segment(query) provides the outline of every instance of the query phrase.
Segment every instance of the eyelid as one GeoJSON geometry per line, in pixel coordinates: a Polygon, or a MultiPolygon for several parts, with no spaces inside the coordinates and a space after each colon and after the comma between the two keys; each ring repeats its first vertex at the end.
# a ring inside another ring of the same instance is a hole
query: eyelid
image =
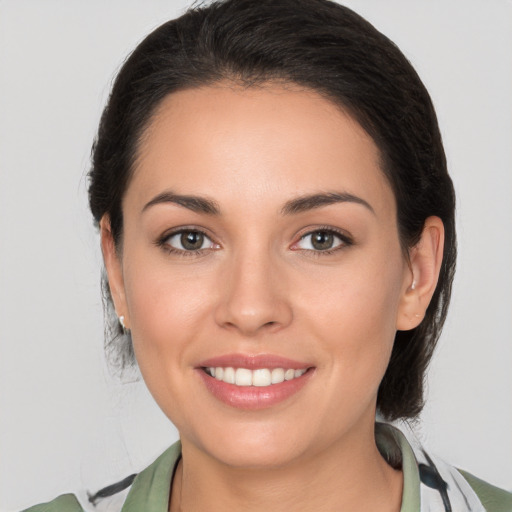
{"type": "Polygon", "coordinates": [[[155,241],[155,245],[162,248],[169,253],[171,253],[183,256],[187,256],[203,254],[208,251],[220,249],[220,245],[215,241],[213,236],[208,233],[205,229],[196,226],[192,226],[179,226],[166,231],[155,241]],[[167,242],[171,237],[188,232],[194,232],[199,233],[211,242],[212,247],[194,250],[179,249],[168,244],[167,242]]]}
{"type": "Polygon", "coordinates": [[[297,235],[297,239],[290,247],[292,250],[313,253],[316,255],[326,255],[350,246],[354,245],[353,237],[343,230],[330,226],[310,226],[297,235]],[[321,250],[307,249],[296,247],[303,239],[318,232],[326,232],[332,234],[340,240],[340,244],[330,249],[321,250]]]}

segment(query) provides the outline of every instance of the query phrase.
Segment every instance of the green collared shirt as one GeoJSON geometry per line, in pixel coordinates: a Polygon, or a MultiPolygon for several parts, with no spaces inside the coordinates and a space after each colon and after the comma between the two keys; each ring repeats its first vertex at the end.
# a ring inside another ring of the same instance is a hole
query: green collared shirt
{"type": "MultiPolygon", "coordinates": [[[[181,456],[181,444],[177,441],[149,466],[137,475],[132,484],[125,501],[119,512],[139,512],[143,511],[158,512],[167,512],[169,503],[171,483],[175,468],[181,456]]],[[[377,434],[377,442],[382,453],[391,456],[391,450],[399,450],[404,478],[402,502],[400,512],[420,512],[421,508],[420,487],[420,474],[417,461],[412,448],[404,435],[396,429],[392,429],[395,445],[389,442],[389,438],[379,438],[377,434]]],[[[487,512],[512,512],[512,494],[484,482],[467,473],[460,471],[484,506],[487,512]]],[[[26,510],[25,512],[85,512],[75,496],[71,494],[65,494],[48,503],[37,505],[26,510]]]]}

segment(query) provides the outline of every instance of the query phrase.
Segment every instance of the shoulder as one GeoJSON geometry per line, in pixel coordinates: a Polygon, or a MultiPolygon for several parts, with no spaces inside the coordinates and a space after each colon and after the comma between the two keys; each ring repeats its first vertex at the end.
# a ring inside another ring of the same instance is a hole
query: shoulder
{"type": "Polygon", "coordinates": [[[403,503],[401,512],[416,510],[451,510],[459,512],[512,512],[512,493],[494,486],[464,471],[457,469],[440,458],[427,452],[415,436],[413,431],[403,426],[399,429],[392,425],[376,424],[376,440],[379,448],[384,457],[392,466],[396,468],[396,461],[400,460],[404,478],[403,503]]]}
{"type": "Polygon", "coordinates": [[[76,495],[70,494],[61,495],[50,502],[39,504],[24,510],[23,512],[94,512],[105,511],[114,512],[124,510],[165,510],[169,499],[170,483],[176,466],[181,456],[181,445],[178,440],[150,465],[140,472],[108,486],[93,493],[85,491],[78,492],[76,495]],[[147,508],[147,504],[152,506],[147,508]]]}
{"type": "Polygon", "coordinates": [[[33,506],[25,510],[24,512],[83,512],[82,508],[75,496],[71,494],[66,494],[58,497],[50,502],[45,503],[33,506]]]}
{"type": "Polygon", "coordinates": [[[512,493],[506,491],[500,488],[494,486],[462,470],[458,470],[470,485],[481,501],[487,512],[512,512],[512,493]]]}

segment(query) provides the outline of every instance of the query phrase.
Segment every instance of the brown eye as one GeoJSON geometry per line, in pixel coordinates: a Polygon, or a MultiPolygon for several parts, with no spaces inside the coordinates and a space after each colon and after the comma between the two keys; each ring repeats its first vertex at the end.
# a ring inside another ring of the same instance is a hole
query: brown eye
{"type": "Polygon", "coordinates": [[[180,237],[180,241],[182,246],[185,250],[198,250],[202,248],[205,238],[203,234],[199,232],[195,231],[191,231],[187,232],[183,232],[180,237]]]}
{"type": "Polygon", "coordinates": [[[215,248],[215,244],[203,232],[196,230],[182,230],[175,233],[165,239],[164,244],[177,251],[186,252],[199,251],[205,249],[210,249],[215,248]]]}
{"type": "Polygon", "coordinates": [[[317,252],[328,251],[346,246],[351,245],[351,239],[333,230],[321,229],[303,235],[297,244],[293,248],[317,252]]]}
{"type": "Polygon", "coordinates": [[[311,234],[311,244],[314,249],[319,250],[325,250],[330,249],[333,247],[335,239],[333,234],[329,232],[323,231],[319,231],[311,234]]]}

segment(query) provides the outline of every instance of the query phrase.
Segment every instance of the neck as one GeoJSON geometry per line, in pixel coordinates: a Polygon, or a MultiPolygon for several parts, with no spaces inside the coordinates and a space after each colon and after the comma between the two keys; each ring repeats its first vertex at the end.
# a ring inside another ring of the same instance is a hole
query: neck
{"type": "Polygon", "coordinates": [[[170,512],[197,512],[207,510],[211,512],[224,512],[228,510],[243,510],[249,512],[259,512],[263,510],[304,512],[314,510],[320,512],[338,510],[350,511],[363,510],[372,510],[380,512],[396,512],[400,510],[403,480],[401,472],[393,469],[384,461],[375,444],[372,425],[369,440],[346,439],[313,456],[305,455],[283,466],[259,468],[242,468],[228,466],[217,460],[208,457],[194,446],[183,442],[183,457],[176,472],[171,495],[170,512]]]}

